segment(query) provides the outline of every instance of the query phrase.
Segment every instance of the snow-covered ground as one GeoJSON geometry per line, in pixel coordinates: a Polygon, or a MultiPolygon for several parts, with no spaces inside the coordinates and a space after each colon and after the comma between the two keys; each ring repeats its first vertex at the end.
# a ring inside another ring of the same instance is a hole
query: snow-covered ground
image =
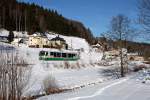
{"type": "MultiPolygon", "coordinates": [[[[7,49],[8,47],[17,50],[17,52],[29,63],[27,64],[32,64],[28,67],[31,67],[31,74],[30,79],[28,85],[24,88],[23,95],[26,96],[30,96],[42,94],[44,93],[44,89],[43,82],[47,77],[54,77],[55,80],[58,87],[64,89],[70,89],[82,86],[86,87],[81,89],[71,92],[56,94],[39,98],[39,100],[76,100],[80,99],[93,100],[100,100],[99,97],[102,100],[120,100],[120,99],[123,95],[124,92],[126,98],[122,100],[131,100],[129,99],[131,98],[128,99],[128,92],[139,86],[140,88],[132,92],[139,94],[140,93],[142,93],[138,90],[144,91],[146,91],[142,89],[148,88],[149,87],[141,82],[145,81],[144,82],[148,83],[148,81],[149,77],[144,77],[143,78],[144,74],[140,74],[140,76],[137,76],[133,78],[125,79],[114,80],[114,78],[106,76],[103,75],[102,71],[105,69],[111,69],[115,67],[115,68],[119,66],[118,63],[117,59],[113,61],[107,62],[112,66],[104,66],[100,65],[103,54],[104,53],[98,52],[93,51],[95,50],[91,50],[90,46],[85,39],[75,37],[71,37],[65,36],[60,35],[60,37],[63,37],[66,41],[69,46],[70,49],[83,49],[83,50],[80,54],[80,60],[76,61],[68,61],[67,64],[69,64],[69,68],[66,68],[66,62],[60,61],[40,61],[39,58],[39,51],[44,50],[48,50],[50,49],[40,48],[28,48],[27,46],[23,45],[20,47],[13,46],[12,48],[10,44],[2,43],[0,43],[0,48],[7,49]],[[119,98],[117,99],[114,97],[118,96],[119,98]],[[91,86],[91,84],[95,85],[96,86],[91,86]],[[121,94],[117,94],[117,93],[121,93],[121,94]],[[110,95],[110,97],[107,96],[110,95]],[[135,86],[133,85],[136,84],[135,86]],[[116,88],[119,87],[121,88],[116,88]]],[[[130,68],[132,68],[136,65],[138,65],[143,64],[140,62],[134,62],[130,63],[130,68]]],[[[57,34],[53,34],[49,35],[47,34],[49,39],[53,38],[53,37],[57,36],[57,34]]],[[[133,96],[129,95],[129,97],[133,96]]],[[[149,99],[144,99],[147,100],[149,99]]]]}
{"type": "Polygon", "coordinates": [[[83,88],[79,90],[58,94],[51,95],[39,98],[38,100],[150,100],[150,84],[143,83],[139,78],[146,78],[140,76],[146,73],[140,72],[142,73],[137,73],[133,75],[128,77],[115,80],[108,81],[100,84],[83,88]]]}

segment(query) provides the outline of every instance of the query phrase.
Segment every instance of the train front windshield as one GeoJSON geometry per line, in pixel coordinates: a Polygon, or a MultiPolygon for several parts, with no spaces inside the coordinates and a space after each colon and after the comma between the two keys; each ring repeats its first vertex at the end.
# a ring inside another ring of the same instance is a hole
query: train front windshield
{"type": "Polygon", "coordinates": [[[40,51],[39,56],[47,56],[48,54],[48,52],[42,51],[40,51]]]}

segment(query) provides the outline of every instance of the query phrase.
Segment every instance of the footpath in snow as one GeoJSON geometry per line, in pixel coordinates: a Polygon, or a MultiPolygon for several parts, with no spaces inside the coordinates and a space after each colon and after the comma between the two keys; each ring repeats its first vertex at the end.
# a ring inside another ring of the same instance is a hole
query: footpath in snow
{"type": "Polygon", "coordinates": [[[52,95],[43,97],[38,99],[39,100],[72,100],[150,100],[150,94],[149,96],[150,90],[150,84],[143,84],[142,81],[141,81],[137,79],[141,76],[138,75],[138,76],[123,78],[124,79],[114,80],[110,81],[99,84],[94,86],[90,86],[76,91],[70,92],[59,94],[52,95]]]}

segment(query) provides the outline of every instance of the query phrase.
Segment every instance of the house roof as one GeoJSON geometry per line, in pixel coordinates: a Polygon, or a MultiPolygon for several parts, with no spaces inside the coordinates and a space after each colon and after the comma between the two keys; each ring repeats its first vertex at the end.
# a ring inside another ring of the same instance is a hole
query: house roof
{"type": "Polygon", "coordinates": [[[8,37],[9,33],[9,31],[5,29],[1,28],[0,31],[0,36],[3,37],[8,37]]]}
{"type": "Polygon", "coordinates": [[[96,45],[92,45],[92,47],[101,47],[101,46],[98,42],[96,45]]]}
{"type": "Polygon", "coordinates": [[[47,38],[46,34],[42,33],[35,32],[34,34],[30,35],[30,37],[38,37],[47,38]]]}
{"type": "Polygon", "coordinates": [[[65,42],[66,41],[62,38],[58,36],[56,37],[51,39],[51,41],[57,41],[57,40],[65,42]]]}
{"type": "Polygon", "coordinates": [[[14,37],[25,37],[23,38],[28,37],[28,33],[24,31],[13,31],[14,35],[14,37]]]}

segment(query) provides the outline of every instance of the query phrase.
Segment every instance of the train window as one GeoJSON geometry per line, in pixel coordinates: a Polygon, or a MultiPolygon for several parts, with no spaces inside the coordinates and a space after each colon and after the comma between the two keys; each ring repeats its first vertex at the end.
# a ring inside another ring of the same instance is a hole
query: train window
{"type": "Polygon", "coordinates": [[[50,52],[50,55],[53,56],[54,54],[54,52],[50,52]]]}
{"type": "Polygon", "coordinates": [[[61,53],[57,52],[57,57],[61,57],[61,53]]]}
{"type": "Polygon", "coordinates": [[[45,51],[40,51],[39,56],[44,56],[45,55],[45,51]]]}
{"type": "Polygon", "coordinates": [[[62,57],[67,57],[67,54],[66,53],[62,53],[62,57]]]}
{"type": "Polygon", "coordinates": [[[54,53],[54,57],[57,57],[57,55],[55,51],[54,53]]]}
{"type": "Polygon", "coordinates": [[[45,52],[45,56],[48,56],[48,52],[45,52]]]}
{"type": "Polygon", "coordinates": [[[71,57],[73,57],[72,54],[68,54],[69,59],[71,57]]]}
{"type": "Polygon", "coordinates": [[[71,55],[74,57],[77,55],[73,54],[71,55]]]}
{"type": "Polygon", "coordinates": [[[68,54],[68,57],[71,57],[71,54],[68,54]]]}

